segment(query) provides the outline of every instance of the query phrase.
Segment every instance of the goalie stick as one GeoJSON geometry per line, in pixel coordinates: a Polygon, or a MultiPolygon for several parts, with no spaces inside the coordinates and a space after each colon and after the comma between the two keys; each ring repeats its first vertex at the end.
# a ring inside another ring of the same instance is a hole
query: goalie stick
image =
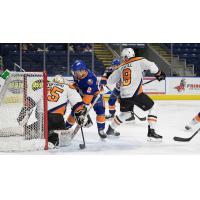
{"type": "Polygon", "coordinates": [[[173,139],[176,141],[183,142],[189,142],[193,137],[199,133],[200,129],[200,128],[197,130],[196,131],[192,136],[188,138],[176,137],[176,135],[173,139]]]}
{"type": "MultiPolygon", "coordinates": [[[[135,113],[135,112],[132,113],[141,121],[146,121],[146,117],[140,117],[136,114],[135,113]]],[[[106,85],[105,87],[111,92],[112,92],[110,88],[106,85]]],[[[118,98],[115,94],[113,95],[118,98]]]]}

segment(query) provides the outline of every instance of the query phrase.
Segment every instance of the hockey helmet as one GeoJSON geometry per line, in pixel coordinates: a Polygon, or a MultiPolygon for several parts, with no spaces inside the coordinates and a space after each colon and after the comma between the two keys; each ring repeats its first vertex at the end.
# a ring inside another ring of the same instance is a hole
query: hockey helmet
{"type": "Polygon", "coordinates": [[[130,58],[135,57],[135,53],[133,49],[131,48],[126,48],[122,50],[121,54],[121,58],[125,61],[129,60],[130,58]]]}
{"type": "Polygon", "coordinates": [[[116,66],[120,65],[120,60],[118,59],[113,59],[112,63],[111,64],[112,66],[116,66]]]}
{"type": "Polygon", "coordinates": [[[81,60],[77,60],[72,64],[71,69],[72,73],[76,78],[80,78],[83,77],[86,72],[87,70],[88,72],[88,70],[87,66],[85,62],[81,60]]]}

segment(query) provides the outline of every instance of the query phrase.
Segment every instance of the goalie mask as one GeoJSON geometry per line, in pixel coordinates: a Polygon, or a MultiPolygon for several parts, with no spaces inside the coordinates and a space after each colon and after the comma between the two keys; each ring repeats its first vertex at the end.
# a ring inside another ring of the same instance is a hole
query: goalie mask
{"type": "Polygon", "coordinates": [[[65,82],[64,79],[65,78],[61,75],[57,75],[53,78],[53,82],[57,83],[62,84],[65,82]]]}

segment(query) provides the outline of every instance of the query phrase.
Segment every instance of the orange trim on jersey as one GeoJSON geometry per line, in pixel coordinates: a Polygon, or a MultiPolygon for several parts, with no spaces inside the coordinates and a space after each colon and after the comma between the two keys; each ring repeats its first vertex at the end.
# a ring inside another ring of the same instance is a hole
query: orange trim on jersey
{"type": "Polygon", "coordinates": [[[109,105],[109,110],[115,110],[115,105],[111,105],[113,106],[109,105]]]}
{"type": "Polygon", "coordinates": [[[120,125],[121,124],[117,119],[115,116],[114,121],[117,125],[120,125]]]}
{"type": "Polygon", "coordinates": [[[64,115],[66,110],[66,105],[63,106],[53,111],[52,113],[55,113],[64,115]]]}
{"type": "Polygon", "coordinates": [[[67,119],[67,122],[72,125],[74,125],[75,121],[74,117],[71,115],[69,115],[67,119]]]}
{"type": "Polygon", "coordinates": [[[130,59],[126,62],[127,61],[122,61],[124,62],[120,65],[122,66],[127,64],[133,62],[140,60],[144,59],[142,58],[144,57],[135,57],[130,59]]]}
{"type": "Polygon", "coordinates": [[[197,114],[195,117],[196,122],[197,121],[200,122],[200,118],[197,114]]]}
{"type": "Polygon", "coordinates": [[[97,115],[96,119],[97,123],[105,123],[105,115],[97,115]]]}
{"type": "Polygon", "coordinates": [[[138,95],[142,93],[143,92],[143,88],[141,83],[139,90],[138,91],[138,95]]]}
{"type": "Polygon", "coordinates": [[[95,95],[84,95],[83,98],[83,102],[88,105],[89,104],[90,104],[94,96],[95,95]]]}

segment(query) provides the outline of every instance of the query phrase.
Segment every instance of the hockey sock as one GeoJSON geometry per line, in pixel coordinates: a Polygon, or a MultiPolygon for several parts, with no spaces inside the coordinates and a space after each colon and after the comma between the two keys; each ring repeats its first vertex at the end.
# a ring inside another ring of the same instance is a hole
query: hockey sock
{"type": "Polygon", "coordinates": [[[156,124],[157,120],[157,108],[155,104],[154,105],[149,111],[148,117],[147,120],[149,125],[151,129],[155,129],[156,124]]]}
{"type": "Polygon", "coordinates": [[[102,130],[105,129],[105,115],[97,115],[96,119],[98,130],[102,130]]]}

